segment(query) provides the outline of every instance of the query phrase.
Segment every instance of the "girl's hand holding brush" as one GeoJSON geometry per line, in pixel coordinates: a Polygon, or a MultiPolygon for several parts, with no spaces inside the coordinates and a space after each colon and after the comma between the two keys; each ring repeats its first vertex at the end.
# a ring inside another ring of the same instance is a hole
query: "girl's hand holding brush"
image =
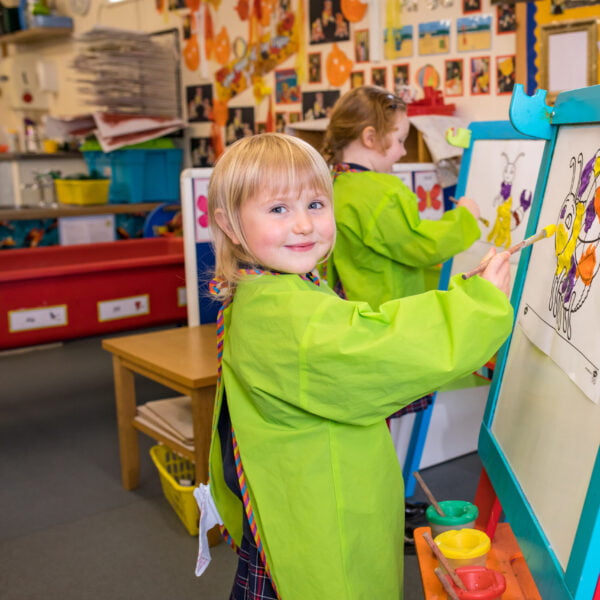
{"type": "Polygon", "coordinates": [[[510,270],[510,265],[509,261],[510,253],[505,251],[498,254],[495,247],[491,247],[488,252],[481,261],[480,265],[487,264],[480,275],[492,283],[501,291],[509,297],[511,279],[510,270]]]}

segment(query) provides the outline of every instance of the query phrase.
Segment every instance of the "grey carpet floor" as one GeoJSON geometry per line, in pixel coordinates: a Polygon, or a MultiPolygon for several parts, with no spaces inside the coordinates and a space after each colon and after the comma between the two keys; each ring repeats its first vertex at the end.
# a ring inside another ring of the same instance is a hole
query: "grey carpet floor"
{"type": "MultiPolygon", "coordinates": [[[[213,561],[201,578],[194,577],[197,539],[188,534],[163,495],[157,473],[147,453],[154,441],[141,435],[142,472],[139,489],[129,492],[121,488],[110,354],[101,349],[101,338],[94,337],[27,351],[0,353],[0,597],[4,600],[141,600],[184,599],[227,600],[237,560],[233,552],[223,543],[212,549],[213,561]]],[[[473,499],[481,467],[476,453],[421,471],[425,479],[438,498],[473,499]]],[[[405,600],[423,599],[416,557],[405,556],[405,600]]],[[[172,391],[141,377],[136,379],[137,397],[145,401],[173,396],[172,391]]],[[[420,489],[411,500],[426,500],[420,489]]]]}

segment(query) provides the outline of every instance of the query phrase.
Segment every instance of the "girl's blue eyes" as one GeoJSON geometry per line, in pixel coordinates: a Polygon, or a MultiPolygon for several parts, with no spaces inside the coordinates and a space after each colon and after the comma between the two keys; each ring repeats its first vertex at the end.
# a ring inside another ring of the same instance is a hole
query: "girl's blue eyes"
{"type": "MultiPolygon", "coordinates": [[[[323,208],[324,206],[324,202],[320,200],[313,200],[308,206],[311,210],[323,208]]],[[[271,208],[269,212],[277,214],[281,214],[289,210],[284,206],[276,206],[271,208]]]]}

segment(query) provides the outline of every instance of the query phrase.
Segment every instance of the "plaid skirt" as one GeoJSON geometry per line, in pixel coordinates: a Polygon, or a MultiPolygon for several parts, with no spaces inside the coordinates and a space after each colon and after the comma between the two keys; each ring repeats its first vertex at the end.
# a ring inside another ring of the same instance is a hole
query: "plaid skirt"
{"type": "Polygon", "coordinates": [[[229,600],[278,600],[278,597],[274,590],[269,576],[266,572],[258,551],[257,547],[244,537],[241,546],[238,550],[239,557],[237,570],[231,594],[229,600]]]}
{"type": "Polygon", "coordinates": [[[428,408],[432,404],[433,400],[434,394],[429,394],[420,398],[389,416],[388,419],[398,418],[407,414],[420,412],[428,408]]]}

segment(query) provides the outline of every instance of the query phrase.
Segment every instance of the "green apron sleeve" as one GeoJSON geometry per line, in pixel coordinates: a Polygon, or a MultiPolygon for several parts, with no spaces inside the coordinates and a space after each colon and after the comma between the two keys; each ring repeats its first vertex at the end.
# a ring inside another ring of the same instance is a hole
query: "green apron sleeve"
{"type": "Polygon", "coordinates": [[[364,243],[375,252],[395,261],[411,266],[418,267],[432,266],[445,261],[471,246],[481,235],[477,221],[465,207],[459,207],[446,211],[439,220],[420,219],[416,199],[413,193],[404,195],[397,192],[388,192],[381,201],[364,228],[364,243]]]}
{"type": "Polygon", "coordinates": [[[298,418],[298,409],[334,421],[365,425],[377,422],[415,399],[479,368],[494,354],[511,331],[513,313],[507,298],[493,285],[479,277],[464,280],[454,277],[449,292],[435,291],[382,304],[379,311],[373,311],[367,303],[343,301],[334,295],[283,289],[274,293],[245,294],[239,288],[234,303],[241,300],[239,313],[234,310],[231,325],[236,344],[226,344],[225,359],[231,385],[251,395],[258,411],[281,423],[298,418]],[[268,319],[256,319],[257,311],[270,315],[268,319]]]}

